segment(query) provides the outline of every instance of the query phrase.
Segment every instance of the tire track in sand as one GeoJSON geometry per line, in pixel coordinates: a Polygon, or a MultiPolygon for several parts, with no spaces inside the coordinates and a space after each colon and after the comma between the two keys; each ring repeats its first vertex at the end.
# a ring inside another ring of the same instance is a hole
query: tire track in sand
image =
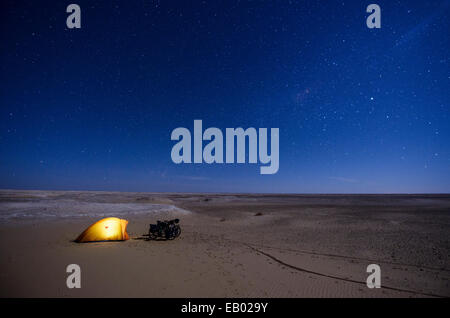
{"type": "MultiPolygon", "coordinates": [[[[251,249],[260,254],[265,256],[282,265],[295,270],[306,273],[328,278],[343,281],[362,285],[366,286],[366,283],[359,281],[340,277],[322,273],[302,268],[289,264],[281,260],[270,254],[252,246],[246,243],[242,243],[251,249]]],[[[430,293],[419,292],[411,290],[404,289],[388,286],[383,285],[383,289],[394,290],[392,291],[403,292],[418,295],[441,298],[447,298],[450,296],[441,295],[430,293]]]]}

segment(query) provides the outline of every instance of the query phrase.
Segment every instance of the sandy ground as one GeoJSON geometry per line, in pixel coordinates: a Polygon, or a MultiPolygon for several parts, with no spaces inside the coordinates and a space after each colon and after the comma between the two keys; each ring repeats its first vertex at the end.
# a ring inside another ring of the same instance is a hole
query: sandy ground
{"type": "Polygon", "coordinates": [[[0,297],[417,297],[450,296],[450,195],[235,195],[25,191],[5,191],[0,191],[0,297]],[[77,244],[72,242],[86,227],[109,212],[129,220],[128,233],[135,238],[148,231],[148,224],[164,218],[177,217],[181,219],[182,235],[174,241],[149,241],[134,239],[127,241],[77,244]],[[67,289],[66,284],[66,266],[73,263],[81,265],[81,289],[67,289]],[[374,263],[381,266],[381,289],[366,288],[367,266],[374,263]],[[169,208],[153,211],[156,206],[169,208]]]}

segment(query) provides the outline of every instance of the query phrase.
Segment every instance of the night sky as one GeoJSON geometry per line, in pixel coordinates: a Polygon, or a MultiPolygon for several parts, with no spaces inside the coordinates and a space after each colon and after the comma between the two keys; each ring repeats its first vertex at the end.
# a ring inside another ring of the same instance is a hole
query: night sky
{"type": "Polygon", "coordinates": [[[21,1],[1,0],[0,177],[0,189],[102,190],[135,191],[341,193],[411,193],[450,192],[450,1],[232,1],[78,1],[21,1]],[[259,174],[260,164],[173,164],[170,154],[175,142],[170,139],[171,131],[179,126],[193,130],[193,119],[202,119],[204,128],[259,127],[280,129],[280,168],[276,175],[259,174]],[[368,29],[366,25],[366,6],[375,2],[381,6],[381,29],[368,29]],[[81,6],[81,29],[68,29],[66,8],[71,2],[81,6]]]}

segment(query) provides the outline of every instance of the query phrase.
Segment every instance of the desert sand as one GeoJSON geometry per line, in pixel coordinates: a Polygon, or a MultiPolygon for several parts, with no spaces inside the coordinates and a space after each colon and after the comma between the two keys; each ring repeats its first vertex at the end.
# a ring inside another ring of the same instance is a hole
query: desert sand
{"type": "Polygon", "coordinates": [[[0,297],[450,297],[450,195],[280,195],[134,193],[55,191],[25,191],[1,190],[0,198],[0,297]],[[119,216],[129,221],[128,232],[132,239],[122,242],[74,243],[74,239],[93,222],[107,216],[119,216]],[[177,216],[181,221],[182,235],[173,241],[148,241],[137,238],[148,231],[148,224],[177,216]],[[69,289],[66,285],[66,267],[69,263],[81,266],[81,289],[69,289]],[[381,289],[369,289],[366,285],[366,269],[369,264],[378,264],[381,268],[381,289]]]}

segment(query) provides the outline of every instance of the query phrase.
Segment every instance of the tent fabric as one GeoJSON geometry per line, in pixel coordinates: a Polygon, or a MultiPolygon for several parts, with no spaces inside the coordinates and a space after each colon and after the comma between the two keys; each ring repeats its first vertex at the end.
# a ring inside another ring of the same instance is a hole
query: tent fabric
{"type": "Polygon", "coordinates": [[[107,241],[121,241],[128,240],[129,236],[126,231],[128,221],[126,220],[113,217],[109,217],[100,220],[88,227],[85,231],[81,233],[75,241],[80,243],[84,242],[107,241]]]}

